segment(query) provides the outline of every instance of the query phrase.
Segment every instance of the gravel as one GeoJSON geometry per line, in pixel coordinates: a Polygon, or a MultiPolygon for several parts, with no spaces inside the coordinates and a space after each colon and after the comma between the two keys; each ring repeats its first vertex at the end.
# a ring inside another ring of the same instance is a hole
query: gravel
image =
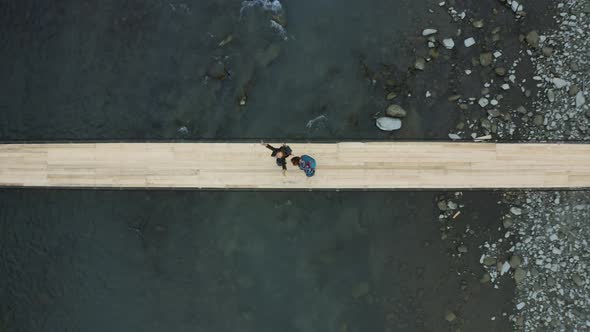
{"type": "Polygon", "coordinates": [[[529,192],[507,193],[503,201],[507,211],[504,220],[512,220],[504,236],[482,245],[483,253],[480,262],[490,276],[490,280],[497,289],[512,278],[517,286],[517,293],[514,300],[515,310],[511,317],[517,330],[528,331],[581,331],[590,329],[590,223],[590,192],[577,191],[567,192],[529,192]],[[521,213],[517,215],[512,213],[516,207],[521,213]]]}
{"type": "MultiPolygon", "coordinates": [[[[524,91],[534,89],[532,105],[535,114],[541,114],[544,120],[542,124],[537,121],[517,121],[511,120],[508,124],[498,121],[498,138],[514,138],[532,140],[590,140],[590,121],[584,114],[590,110],[590,105],[585,101],[589,98],[590,76],[590,9],[589,1],[577,0],[569,0],[556,3],[557,13],[554,17],[558,27],[553,31],[530,31],[525,38],[526,45],[521,52],[521,59],[517,59],[511,69],[518,75],[518,66],[523,58],[529,58],[533,65],[535,72],[532,78],[520,78],[516,81],[518,88],[524,91]]],[[[513,119],[521,119],[524,117],[513,110],[513,119]]]]}

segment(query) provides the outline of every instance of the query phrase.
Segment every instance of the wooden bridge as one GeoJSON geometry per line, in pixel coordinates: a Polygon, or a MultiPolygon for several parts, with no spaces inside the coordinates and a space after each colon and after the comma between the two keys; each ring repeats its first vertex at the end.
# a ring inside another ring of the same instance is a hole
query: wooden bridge
{"type": "Polygon", "coordinates": [[[590,188],[590,144],[523,144],[404,142],[348,142],[328,144],[289,144],[296,155],[309,154],[319,162],[316,175],[310,179],[292,165],[284,177],[270,155],[270,151],[256,143],[108,143],[58,144],[0,144],[0,186],[19,187],[149,188],[188,188],[211,189],[239,188],[260,189],[451,189],[517,188],[590,188]]]}

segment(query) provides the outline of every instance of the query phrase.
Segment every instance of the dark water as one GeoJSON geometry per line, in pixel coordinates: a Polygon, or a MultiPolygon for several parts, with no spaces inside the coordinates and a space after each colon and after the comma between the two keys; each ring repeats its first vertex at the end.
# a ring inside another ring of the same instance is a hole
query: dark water
{"type": "MultiPolygon", "coordinates": [[[[334,1],[323,0],[285,1],[281,22],[286,22],[286,41],[269,25],[271,14],[257,6],[240,11],[243,2],[235,0],[180,1],[176,0],[84,1],[63,0],[50,2],[31,0],[6,0],[0,6],[0,80],[3,96],[0,100],[0,140],[158,139],[163,138],[215,139],[234,138],[352,138],[376,139],[394,136],[400,138],[444,138],[460,119],[466,116],[477,118],[485,115],[481,109],[473,109],[467,116],[446,100],[448,96],[457,93],[476,94],[485,80],[477,72],[467,78],[462,72],[471,66],[471,59],[482,51],[478,48],[444,51],[422,72],[410,69],[417,56],[428,56],[428,49],[420,35],[424,27],[436,27],[442,35],[450,36],[462,29],[465,36],[475,36],[485,47],[503,48],[506,55],[517,53],[519,28],[502,30],[502,42],[490,45],[488,32],[495,27],[515,26],[513,16],[496,2],[457,1],[456,8],[466,10],[471,18],[483,17],[489,22],[483,30],[474,29],[468,22],[452,23],[447,12],[433,2],[404,0],[334,1]],[[391,134],[377,131],[373,116],[387,107],[385,95],[392,91],[399,95],[395,101],[408,109],[409,114],[401,131],[391,134]],[[214,61],[222,61],[229,75],[223,82],[206,76],[208,69],[214,61]],[[228,35],[234,38],[228,45],[218,46],[228,35]],[[242,95],[247,95],[246,106],[238,106],[242,95]],[[430,91],[433,97],[424,99],[425,91],[430,91]],[[320,119],[308,127],[308,122],[323,115],[320,119]],[[177,132],[184,125],[188,133],[177,132]]],[[[547,6],[529,7],[531,20],[543,16],[547,6]]]]}
{"type": "Polygon", "coordinates": [[[493,193],[469,193],[463,217],[456,220],[456,229],[448,232],[450,240],[442,241],[437,213],[423,207],[425,201],[434,204],[435,193],[368,192],[362,193],[309,192],[287,193],[259,192],[181,192],[14,190],[1,190],[0,195],[0,274],[3,280],[0,286],[3,331],[395,331],[399,330],[438,331],[451,327],[444,320],[445,310],[454,310],[459,317],[455,326],[466,330],[499,331],[509,328],[505,320],[490,321],[490,316],[500,317],[502,312],[511,312],[511,287],[496,290],[477,281],[481,273],[476,246],[495,233],[498,215],[492,211],[497,198],[493,193]],[[450,257],[456,250],[455,240],[465,242],[473,251],[463,258],[450,257]],[[476,233],[465,238],[467,224],[476,233]]]}

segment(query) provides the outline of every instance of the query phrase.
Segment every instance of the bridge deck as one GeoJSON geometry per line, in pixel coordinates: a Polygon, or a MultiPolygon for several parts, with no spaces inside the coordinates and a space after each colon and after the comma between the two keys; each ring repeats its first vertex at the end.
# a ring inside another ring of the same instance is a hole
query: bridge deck
{"type": "Polygon", "coordinates": [[[178,188],[234,188],[301,189],[321,188],[325,189],[466,188],[590,188],[590,144],[522,144],[403,142],[380,142],[358,143],[353,142],[332,144],[290,144],[295,154],[309,154],[316,158],[318,165],[316,176],[308,178],[300,171],[290,165],[287,175],[283,176],[267,149],[255,143],[124,143],[70,144],[0,144],[0,186],[55,187],[178,188]]]}

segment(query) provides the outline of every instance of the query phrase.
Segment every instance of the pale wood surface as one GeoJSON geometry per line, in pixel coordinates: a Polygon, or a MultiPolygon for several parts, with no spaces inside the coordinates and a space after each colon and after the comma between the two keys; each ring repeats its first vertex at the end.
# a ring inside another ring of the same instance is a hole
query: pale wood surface
{"type": "Polygon", "coordinates": [[[522,144],[406,142],[374,142],[362,143],[348,142],[329,144],[290,144],[295,154],[309,154],[317,159],[318,167],[315,177],[307,178],[303,172],[288,164],[289,170],[285,177],[266,148],[255,143],[128,143],[40,144],[0,144],[0,186],[55,187],[202,188],[329,189],[472,188],[590,188],[590,144],[522,144]]]}

